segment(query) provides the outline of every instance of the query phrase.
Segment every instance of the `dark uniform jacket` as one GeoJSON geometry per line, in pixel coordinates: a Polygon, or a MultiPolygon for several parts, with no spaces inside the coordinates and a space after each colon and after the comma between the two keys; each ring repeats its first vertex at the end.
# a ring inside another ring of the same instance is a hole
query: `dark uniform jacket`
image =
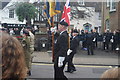
{"type": "Polygon", "coordinates": [[[119,44],[120,44],[120,32],[116,32],[115,36],[116,40],[116,43],[119,44]]]}
{"type": "Polygon", "coordinates": [[[109,44],[111,38],[111,34],[107,32],[102,35],[105,37],[105,43],[108,44],[109,44]]]}
{"type": "Polygon", "coordinates": [[[68,56],[67,55],[68,45],[68,35],[67,31],[65,31],[61,34],[60,35],[55,42],[54,49],[54,58],[58,58],[59,56],[64,57],[68,56]]]}
{"type": "Polygon", "coordinates": [[[93,44],[94,34],[90,33],[89,33],[87,34],[86,35],[86,44],[89,45],[93,44]]]}
{"type": "Polygon", "coordinates": [[[79,41],[77,35],[75,38],[74,36],[70,43],[70,49],[71,49],[73,54],[75,54],[77,50],[77,48],[79,45],[79,41]]]}

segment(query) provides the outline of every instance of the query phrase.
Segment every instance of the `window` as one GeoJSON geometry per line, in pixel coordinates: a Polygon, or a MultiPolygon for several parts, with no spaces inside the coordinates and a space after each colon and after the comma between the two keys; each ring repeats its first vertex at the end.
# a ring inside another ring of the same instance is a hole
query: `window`
{"type": "Polygon", "coordinates": [[[78,0],[78,4],[81,5],[85,5],[84,0],[78,0]]]}
{"type": "Polygon", "coordinates": [[[116,11],[116,4],[115,0],[111,0],[110,5],[110,12],[115,11],[116,11]]]}
{"type": "Polygon", "coordinates": [[[109,19],[107,19],[106,22],[106,29],[109,29],[110,27],[109,19]]]}
{"type": "Polygon", "coordinates": [[[101,12],[99,12],[99,19],[100,21],[102,17],[101,16],[101,12]]]}
{"type": "Polygon", "coordinates": [[[107,7],[110,7],[110,0],[107,0],[106,5],[107,3],[107,7]]]}
{"type": "Polygon", "coordinates": [[[9,18],[14,18],[14,9],[10,9],[12,10],[9,10],[9,18]]]}

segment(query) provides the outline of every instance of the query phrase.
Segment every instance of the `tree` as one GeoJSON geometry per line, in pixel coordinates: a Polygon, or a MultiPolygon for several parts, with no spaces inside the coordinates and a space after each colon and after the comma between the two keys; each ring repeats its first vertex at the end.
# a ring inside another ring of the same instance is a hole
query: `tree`
{"type": "Polygon", "coordinates": [[[22,22],[25,20],[27,21],[26,24],[27,26],[31,26],[31,19],[34,19],[36,15],[37,10],[36,9],[33,4],[29,3],[25,2],[27,3],[19,3],[16,9],[16,13],[18,17],[18,20],[22,22]]]}

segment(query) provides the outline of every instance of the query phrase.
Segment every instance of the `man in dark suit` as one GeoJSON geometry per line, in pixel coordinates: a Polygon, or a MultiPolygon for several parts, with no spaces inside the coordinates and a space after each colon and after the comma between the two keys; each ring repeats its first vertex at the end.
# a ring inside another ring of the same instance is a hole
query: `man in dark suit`
{"type": "Polygon", "coordinates": [[[75,70],[76,72],[76,69],[73,63],[73,58],[76,53],[77,49],[78,45],[79,47],[79,42],[78,38],[77,34],[78,36],[78,31],[77,30],[73,30],[72,36],[73,36],[71,39],[70,45],[70,49],[67,51],[68,59],[68,64],[67,71],[64,72],[68,72],[73,73],[75,70]]]}
{"type": "Polygon", "coordinates": [[[104,50],[108,50],[107,51],[109,50],[109,45],[111,37],[111,35],[109,31],[110,30],[106,30],[106,31],[103,35],[103,44],[104,50]]]}
{"type": "Polygon", "coordinates": [[[94,54],[93,49],[94,45],[94,41],[95,37],[94,39],[94,34],[90,33],[87,33],[86,36],[86,41],[87,47],[88,55],[92,54],[93,55],[94,54]]]}
{"type": "Polygon", "coordinates": [[[63,71],[66,63],[67,52],[68,48],[68,34],[66,29],[67,29],[68,24],[65,22],[60,22],[60,26],[59,24],[58,28],[60,32],[60,35],[59,36],[55,42],[54,49],[54,79],[57,80],[68,80],[66,76],[65,76],[63,71]]]}

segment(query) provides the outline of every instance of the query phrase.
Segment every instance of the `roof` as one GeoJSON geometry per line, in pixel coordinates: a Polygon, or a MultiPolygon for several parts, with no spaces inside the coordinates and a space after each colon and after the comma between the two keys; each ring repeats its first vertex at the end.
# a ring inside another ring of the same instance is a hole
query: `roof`
{"type": "Polygon", "coordinates": [[[2,9],[12,0],[0,0],[0,9],[2,9]]]}

